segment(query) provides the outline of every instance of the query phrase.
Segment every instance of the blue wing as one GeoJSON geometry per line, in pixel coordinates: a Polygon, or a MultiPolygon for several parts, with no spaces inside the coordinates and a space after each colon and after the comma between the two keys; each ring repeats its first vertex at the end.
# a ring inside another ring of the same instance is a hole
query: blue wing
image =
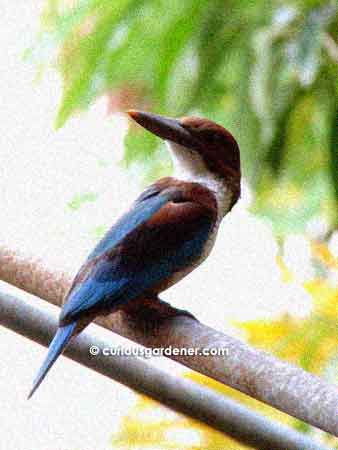
{"type": "Polygon", "coordinates": [[[188,201],[179,192],[157,189],[156,185],[146,191],[135,203],[131,210],[122,217],[110,230],[90,255],[76,277],[60,314],[60,327],[51,344],[48,353],[34,382],[29,397],[31,397],[70,340],[85,323],[89,323],[96,314],[105,314],[146,293],[158,293],[175,273],[194,263],[201,255],[215,223],[215,210],[192,200],[188,201]]]}
{"type": "Polygon", "coordinates": [[[117,222],[106,234],[89,255],[87,259],[87,262],[101,255],[113,247],[134,229],[144,222],[161,208],[168,200],[168,195],[157,195],[158,191],[154,188],[150,187],[137,199],[132,209],[121,217],[117,222]]]}
{"type": "Polygon", "coordinates": [[[51,343],[49,347],[48,353],[38,373],[35,378],[30,392],[28,396],[28,399],[32,397],[34,393],[42,382],[46,376],[52,366],[61,354],[67,345],[71,338],[76,328],[77,323],[74,322],[59,328],[51,343]]]}
{"type": "Polygon", "coordinates": [[[169,195],[153,192],[140,198],[131,210],[117,222],[93,251],[76,278],[74,284],[60,314],[60,324],[64,325],[91,313],[102,314],[110,312],[127,302],[140,296],[147,291],[153,291],[176,272],[181,270],[196,260],[201,254],[215,221],[214,215],[207,208],[192,202],[174,203],[169,195]]]}

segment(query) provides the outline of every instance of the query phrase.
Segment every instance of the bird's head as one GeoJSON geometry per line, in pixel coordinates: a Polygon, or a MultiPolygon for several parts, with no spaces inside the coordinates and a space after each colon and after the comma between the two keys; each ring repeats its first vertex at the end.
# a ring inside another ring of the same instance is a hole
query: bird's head
{"type": "Polygon", "coordinates": [[[166,141],[172,154],[176,176],[181,179],[188,181],[204,183],[220,197],[227,191],[230,204],[224,209],[230,209],[240,196],[240,180],[241,176],[240,165],[240,151],[237,143],[232,134],[223,127],[208,119],[197,117],[185,117],[178,119],[169,118],[146,112],[132,110],[128,112],[129,116],[139,124],[148,130],[166,141]]]}

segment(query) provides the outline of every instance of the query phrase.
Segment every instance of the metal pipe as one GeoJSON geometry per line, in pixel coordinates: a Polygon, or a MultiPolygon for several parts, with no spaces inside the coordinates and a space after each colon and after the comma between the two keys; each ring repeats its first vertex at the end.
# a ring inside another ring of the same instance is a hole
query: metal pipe
{"type": "MultiPolygon", "coordinates": [[[[128,340],[114,335],[109,341],[95,334],[96,325],[91,325],[70,344],[65,353],[66,356],[83,365],[150,397],[179,412],[199,420],[247,445],[253,446],[261,450],[331,450],[288,427],[284,426],[248,409],[210,389],[186,379],[173,376],[134,356],[128,357],[115,356],[108,357],[101,354],[94,356],[90,354],[89,348],[94,345],[100,349],[124,345],[128,340]]],[[[47,347],[57,327],[57,307],[54,311],[43,307],[43,302],[36,297],[34,303],[25,301],[25,292],[20,296],[9,295],[0,291],[0,324],[47,347]]]]}

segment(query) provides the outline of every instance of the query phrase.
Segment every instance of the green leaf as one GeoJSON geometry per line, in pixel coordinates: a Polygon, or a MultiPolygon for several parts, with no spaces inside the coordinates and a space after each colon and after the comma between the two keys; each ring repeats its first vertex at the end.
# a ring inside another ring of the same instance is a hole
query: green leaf
{"type": "Polygon", "coordinates": [[[196,45],[196,50],[198,58],[198,76],[189,102],[185,109],[189,109],[194,105],[198,105],[200,108],[207,104],[214,97],[214,89],[217,73],[231,51],[232,47],[235,46],[236,39],[240,36],[241,22],[234,17],[230,17],[223,0],[215,0],[208,8],[205,13],[197,36],[196,45]]]}
{"type": "Polygon", "coordinates": [[[291,115],[294,110],[299,98],[302,94],[302,90],[297,86],[295,86],[292,92],[292,99],[288,101],[285,106],[283,111],[277,116],[275,123],[275,131],[270,144],[267,148],[266,153],[266,161],[269,165],[275,176],[279,175],[281,170],[283,159],[284,152],[287,140],[288,132],[288,128],[291,115]]]}
{"type": "Polygon", "coordinates": [[[58,0],[49,0],[41,19],[42,25],[42,29],[35,44],[27,49],[24,54],[24,59],[32,61],[47,62],[50,58],[54,56],[53,48],[61,44],[71,37],[75,29],[89,18],[95,14],[96,10],[102,6],[102,0],[86,0],[78,1],[76,5],[68,8],[61,14],[59,13],[58,0]]]}
{"type": "Polygon", "coordinates": [[[78,71],[74,74],[71,82],[65,86],[65,90],[56,121],[56,128],[60,128],[74,111],[88,101],[88,94],[90,93],[91,85],[106,51],[109,45],[109,42],[114,30],[114,26],[121,20],[125,11],[133,2],[132,0],[119,0],[121,1],[111,3],[104,6],[105,2],[101,4],[102,8],[97,11],[102,15],[96,21],[94,31],[87,35],[81,38],[77,57],[81,62],[78,71]]]}
{"type": "Polygon", "coordinates": [[[137,161],[146,160],[151,158],[158,147],[160,143],[159,138],[158,138],[150,132],[135,130],[130,129],[126,135],[124,140],[125,148],[124,162],[128,167],[132,162],[137,161]]]}
{"type": "Polygon", "coordinates": [[[284,236],[290,233],[304,232],[306,223],[315,216],[319,215],[323,206],[322,200],[325,194],[326,186],[325,181],[323,184],[323,178],[317,177],[316,180],[311,180],[302,190],[298,189],[288,181],[280,182],[279,188],[271,189],[267,189],[257,198],[253,208],[253,211],[258,213],[270,221],[276,234],[280,236],[284,236]]]}
{"type": "Polygon", "coordinates": [[[162,141],[152,134],[146,131],[135,130],[131,127],[125,137],[125,153],[123,163],[136,176],[141,184],[148,184],[163,176],[169,176],[172,170],[169,154],[162,141]]]}
{"type": "Polygon", "coordinates": [[[98,197],[97,193],[90,192],[86,192],[86,193],[76,195],[71,201],[67,203],[68,208],[69,208],[74,211],[78,210],[86,203],[92,202],[96,201],[98,197]]]}
{"type": "Polygon", "coordinates": [[[95,240],[103,238],[104,235],[107,231],[107,226],[101,225],[99,225],[97,226],[91,230],[90,234],[92,238],[96,239],[95,240]]]}
{"type": "MultiPolygon", "coordinates": [[[[184,7],[179,8],[174,18],[166,29],[164,35],[160,36],[159,49],[159,53],[162,58],[157,58],[154,71],[154,84],[153,88],[156,93],[156,101],[169,113],[166,101],[166,96],[168,93],[168,86],[170,83],[170,78],[174,69],[174,65],[182,53],[194,32],[196,32],[196,26],[199,22],[204,9],[206,9],[202,7],[204,2],[200,0],[192,0],[179,3],[184,7]]],[[[175,106],[175,102],[172,102],[172,113],[176,114],[180,112],[175,106]]]]}
{"type": "Polygon", "coordinates": [[[293,46],[289,48],[291,59],[292,60],[301,85],[305,87],[311,85],[314,81],[319,71],[320,65],[320,54],[322,42],[322,34],[324,30],[335,17],[337,13],[337,6],[332,3],[330,3],[312,10],[310,10],[305,20],[304,25],[297,34],[294,41],[293,46]]]}
{"type": "Polygon", "coordinates": [[[336,206],[335,222],[334,225],[337,229],[338,225],[338,99],[336,99],[336,106],[333,110],[332,115],[331,129],[331,133],[329,145],[329,152],[330,158],[329,167],[329,171],[331,178],[333,189],[336,206]]]}

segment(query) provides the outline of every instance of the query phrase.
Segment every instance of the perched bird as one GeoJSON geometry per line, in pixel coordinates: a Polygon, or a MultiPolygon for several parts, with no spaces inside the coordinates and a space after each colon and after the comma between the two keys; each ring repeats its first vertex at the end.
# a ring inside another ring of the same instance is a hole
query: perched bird
{"type": "Polygon", "coordinates": [[[147,112],[129,111],[129,116],[140,125],[166,141],[173,159],[174,177],[163,178],[148,187],[136,200],[129,211],[122,216],[111,228],[90,254],[76,276],[66,297],[60,314],[58,330],[50,345],[47,356],[35,379],[28,398],[32,396],[72,337],[78,335],[97,315],[106,315],[124,307],[137,299],[148,297],[156,299],[158,294],[180,280],[200,264],[210,254],[222,218],[229,212],[240,196],[240,151],[235,139],[226,129],[207,119],[196,117],[184,117],[180,119],[167,118],[147,112]]]}

